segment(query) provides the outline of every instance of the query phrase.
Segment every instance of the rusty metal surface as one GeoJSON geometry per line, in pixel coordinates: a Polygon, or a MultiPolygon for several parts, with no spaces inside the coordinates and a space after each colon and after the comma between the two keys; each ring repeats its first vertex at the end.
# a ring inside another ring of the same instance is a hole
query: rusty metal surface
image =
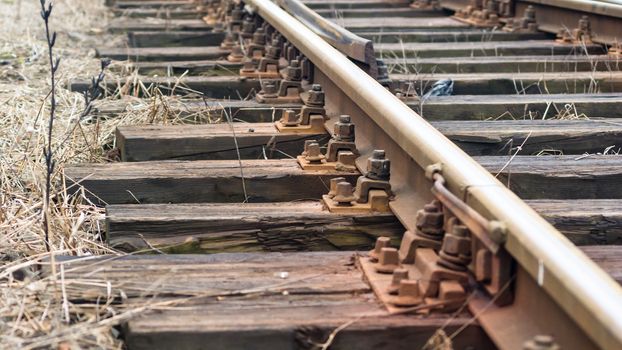
{"type": "MultiPolygon", "coordinates": [[[[534,291],[550,296],[560,308],[560,318],[569,317],[576,321],[580,329],[602,348],[617,349],[622,347],[622,290],[617,283],[556,230],[484,169],[403,103],[311,31],[268,0],[248,0],[257,11],[310,59],[316,67],[315,82],[321,83],[327,94],[327,110],[350,114],[357,127],[357,146],[364,160],[371,154],[372,146],[384,148],[393,164],[391,184],[397,198],[390,206],[408,229],[414,229],[414,212],[432,199],[429,190],[430,182],[425,177],[424,168],[441,162],[448,189],[489,220],[498,220],[504,223],[508,230],[506,249],[535,282],[534,291]]],[[[543,317],[533,313],[530,317],[543,317]]]]}
{"type": "Polygon", "coordinates": [[[277,0],[278,4],[297,19],[306,25],[316,34],[336,48],[345,55],[365,65],[370,75],[375,78],[378,76],[378,71],[375,54],[371,40],[360,37],[325,19],[310,9],[301,2],[297,0],[277,0]]]}

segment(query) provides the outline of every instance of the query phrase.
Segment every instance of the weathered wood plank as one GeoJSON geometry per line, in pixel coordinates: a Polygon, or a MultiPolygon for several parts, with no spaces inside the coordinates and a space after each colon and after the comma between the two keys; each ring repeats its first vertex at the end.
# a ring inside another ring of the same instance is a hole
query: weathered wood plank
{"type": "Polygon", "coordinates": [[[622,124],[600,119],[592,120],[526,120],[504,121],[437,121],[432,123],[436,128],[470,155],[505,155],[515,153],[518,146],[523,146],[520,154],[524,155],[528,154],[551,153],[574,154],[603,152],[605,147],[619,144],[622,139],[622,124]]]}
{"type": "Polygon", "coordinates": [[[622,111],[619,107],[622,100],[621,94],[550,94],[539,95],[533,94],[491,95],[483,96],[472,95],[436,97],[432,97],[425,101],[415,100],[408,100],[407,104],[414,110],[429,120],[472,120],[495,119],[549,119],[564,116],[564,118],[588,117],[618,118],[622,117],[622,111]]]}
{"type": "Polygon", "coordinates": [[[453,95],[504,94],[548,94],[617,92],[622,91],[622,72],[601,72],[587,71],[585,72],[554,72],[514,73],[475,73],[453,74],[420,74],[416,75],[400,74],[391,74],[390,78],[397,81],[404,81],[410,83],[413,89],[420,95],[428,91],[436,81],[450,78],[454,80],[453,95]]]}
{"type": "Polygon", "coordinates": [[[206,10],[201,11],[196,8],[192,9],[182,5],[178,7],[152,8],[146,7],[132,8],[113,8],[112,11],[113,15],[134,18],[150,18],[148,17],[166,19],[200,19],[208,14],[206,10]]]}
{"type": "Polygon", "coordinates": [[[622,284],[622,244],[617,246],[589,246],[581,247],[581,250],[612,277],[617,283],[622,284]]]}
{"type": "MultiPolygon", "coordinates": [[[[285,153],[292,156],[302,153],[305,139],[314,139],[323,144],[329,137],[328,133],[305,136],[279,133],[273,123],[235,123],[231,124],[123,126],[117,127],[116,138],[122,160],[129,161],[163,160],[168,159],[237,159],[238,154],[235,150],[236,139],[240,151],[239,156],[244,159],[269,158],[283,158],[285,153]]],[[[515,152],[518,146],[522,147],[521,154],[559,153],[564,154],[580,154],[586,152],[594,153],[601,152],[609,145],[614,145],[622,139],[622,123],[613,123],[607,120],[517,120],[513,121],[434,121],[430,123],[470,155],[506,155],[515,152]]]]}
{"type": "Polygon", "coordinates": [[[390,43],[441,42],[450,43],[466,41],[502,41],[531,40],[551,38],[551,35],[542,32],[528,33],[506,32],[495,30],[496,31],[465,29],[450,30],[420,29],[419,30],[397,31],[357,31],[357,35],[371,40],[375,43],[390,43]]]}
{"type": "Polygon", "coordinates": [[[308,7],[314,9],[353,9],[390,7],[391,8],[408,8],[410,4],[410,1],[400,0],[335,0],[331,1],[319,0],[304,0],[303,3],[308,7]]]}
{"type": "MultiPolygon", "coordinates": [[[[618,107],[622,102],[622,95],[610,94],[555,94],[537,95],[533,94],[521,95],[469,95],[437,97],[431,97],[423,102],[419,100],[410,99],[406,101],[409,106],[428,120],[481,120],[492,119],[496,120],[509,119],[516,120],[527,119],[580,118],[622,118],[622,109],[618,107]]],[[[299,109],[300,105],[268,106],[253,101],[229,100],[207,101],[187,99],[183,103],[174,100],[169,103],[169,111],[182,118],[205,114],[217,118],[221,117],[223,108],[241,120],[251,122],[271,122],[279,119],[283,108],[299,109]]],[[[139,110],[151,108],[151,104],[125,101],[105,101],[94,108],[97,113],[111,117],[128,110],[139,110]]]]}
{"type": "Polygon", "coordinates": [[[622,186],[618,186],[622,173],[622,156],[613,155],[603,156],[596,155],[588,156],[520,156],[512,157],[492,156],[474,157],[481,165],[493,174],[498,174],[498,179],[523,199],[622,199],[622,186]]]}
{"type": "Polygon", "coordinates": [[[155,75],[161,76],[176,75],[180,76],[185,73],[189,75],[214,76],[229,75],[239,75],[239,69],[243,67],[241,63],[234,63],[224,60],[192,60],[190,61],[163,61],[141,62],[135,62],[131,63],[131,67],[137,69],[139,74],[152,76],[155,75]]]}
{"type": "Polygon", "coordinates": [[[153,0],[149,1],[133,0],[114,0],[114,7],[119,8],[139,8],[137,7],[146,8],[188,8],[186,9],[196,8],[196,2],[192,0],[153,0]]]}
{"type": "MultiPolygon", "coordinates": [[[[376,349],[380,347],[395,349],[420,348],[439,327],[446,326],[446,332],[451,332],[463,325],[467,326],[452,342],[456,348],[472,347],[485,350],[494,348],[486,336],[468,314],[451,315],[435,314],[423,316],[403,315],[388,316],[387,312],[376,300],[368,286],[363,282],[361,273],[352,263],[354,252],[332,252],[328,253],[286,253],[190,255],[152,255],[117,257],[103,257],[92,259],[58,258],[64,265],[64,279],[69,301],[107,299],[110,295],[124,301],[120,307],[149,303],[149,311],[128,321],[123,330],[125,340],[129,349],[192,349],[210,344],[211,349],[242,349],[265,348],[276,349],[311,348],[314,344],[323,343],[334,329],[348,322],[354,322],[339,332],[330,349],[376,349]],[[89,283],[79,283],[87,278],[89,283]]],[[[44,273],[49,274],[49,268],[44,267],[44,273]]]]}
{"type": "Polygon", "coordinates": [[[491,41],[477,42],[456,42],[449,45],[446,43],[380,43],[374,45],[376,53],[382,57],[418,57],[423,58],[446,57],[503,56],[563,55],[586,54],[595,54],[600,55],[606,53],[601,45],[596,45],[578,46],[571,44],[565,44],[547,40],[526,40],[524,41],[507,41],[495,42],[491,41]]]}
{"type": "Polygon", "coordinates": [[[605,55],[596,55],[552,56],[513,56],[479,57],[443,58],[423,58],[419,59],[407,58],[387,58],[382,60],[389,66],[390,71],[394,74],[400,73],[404,74],[425,73],[487,73],[494,72],[498,73],[541,72],[568,72],[591,71],[620,71],[622,67],[622,62],[618,59],[605,55]]]}
{"type": "Polygon", "coordinates": [[[200,47],[184,47],[183,50],[177,47],[153,47],[147,48],[143,47],[135,48],[97,48],[97,57],[105,57],[113,60],[150,61],[167,61],[202,60],[224,60],[230,51],[223,50],[216,46],[208,46],[200,47]]]}
{"type": "Polygon", "coordinates": [[[574,244],[582,246],[589,245],[622,245],[622,202],[616,199],[586,200],[548,200],[528,200],[525,202],[529,205],[571,240],[574,244]]]}
{"type": "MultiPolygon", "coordinates": [[[[117,92],[119,88],[129,91],[138,96],[144,96],[146,91],[141,87],[145,87],[147,91],[157,88],[165,95],[175,95],[179,96],[188,95],[198,95],[208,98],[223,99],[227,98],[236,99],[246,99],[261,89],[259,80],[251,79],[241,79],[235,76],[213,76],[209,77],[193,76],[186,76],[181,78],[177,77],[140,77],[136,79],[131,76],[124,81],[105,80],[100,85],[107,94],[111,95],[117,92]]],[[[91,86],[91,80],[71,80],[68,84],[68,89],[72,91],[83,92],[91,86]]]]}
{"type": "MultiPolygon", "coordinates": [[[[230,116],[233,121],[258,122],[273,122],[280,119],[283,109],[292,109],[298,112],[301,107],[300,104],[286,104],[273,106],[259,103],[254,100],[232,100],[228,99],[220,100],[190,100],[172,99],[167,101],[167,113],[171,113],[178,118],[184,119],[190,122],[196,120],[209,120],[213,122],[226,122],[230,116]]],[[[121,113],[129,112],[138,113],[153,112],[154,101],[116,100],[110,101],[102,101],[95,104],[93,111],[102,117],[114,117],[121,113]]]]}
{"type": "Polygon", "coordinates": [[[202,19],[174,19],[152,18],[139,18],[125,19],[120,18],[114,19],[108,25],[107,30],[112,33],[122,33],[132,31],[196,31],[198,30],[203,31],[208,30],[212,27],[208,25],[202,19]]]}
{"type": "Polygon", "coordinates": [[[351,31],[390,30],[406,30],[430,28],[439,29],[445,29],[468,28],[469,25],[448,17],[426,17],[420,18],[398,17],[376,17],[372,18],[346,18],[328,19],[331,21],[351,31]]]}
{"type": "Polygon", "coordinates": [[[139,161],[173,159],[182,159],[186,160],[197,159],[252,159],[264,158],[277,159],[288,157],[295,157],[303,152],[305,140],[316,140],[324,145],[330,137],[327,133],[303,135],[280,133],[273,123],[223,123],[221,124],[158,126],[121,126],[117,128],[116,133],[117,146],[121,149],[121,160],[126,161],[139,161]]]}
{"type": "Polygon", "coordinates": [[[373,248],[376,238],[382,236],[392,237],[393,243],[397,246],[405,229],[392,214],[371,214],[343,215],[333,214],[323,209],[321,203],[304,201],[283,203],[211,204],[193,204],[111,205],[106,207],[107,241],[111,246],[125,251],[148,250],[153,246],[170,253],[201,253],[261,251],[272,252],[295,251],[353,250],[364,250],[373,248]]]}
{"type": "Polygon", "coordinates": [[[338,20],[342,18],[364,18],[370,21],[373,21],[372,17],[395,17],[410,18],[433,17],[440,17],[444,15],[444,12],[440,10],[430,9],[415,9],[408,7],[388,7],[381,6],[377,7],[361,8],[341,9],[339,8],[317,9],[313,11],[323,17],[329,19],[334,19],[338,20]]]}
{"type": "Polygon", "coordinates": [[[128,42],[131,47],[159,47],[182,46],[219,46],[226,35],[222,32],[200,31],[135,31],[128,33],[128,42]]]}
{"type": "Polygon", "coordinates": [[[245,202],[245,193],[249,202],[292,201],[307,199],[318,199],[328,192],[328,185],[332,177],[343,176],[353,183],[358,175],[334,171],[303,171],[295,159],[255,160],[169,161],[82,164],[65,167],[65,184],[72,192],[79,191],[81,186],[85,188],[87,196],[95,202],[102,204],[170,203],[235,202],[245,202]]]}

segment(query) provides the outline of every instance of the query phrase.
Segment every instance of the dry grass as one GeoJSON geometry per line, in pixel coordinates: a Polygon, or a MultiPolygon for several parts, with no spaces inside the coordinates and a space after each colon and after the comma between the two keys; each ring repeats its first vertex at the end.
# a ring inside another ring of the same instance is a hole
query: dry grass
{"type": "MultiPolygon", "coordinates": [[[[58,271],[43,279],[38,279],[37,265],[40,261],[52,258],[44,249],[41,213],[46,172],[43,153],[49,105],[44,102],[49,91],[49,68],[46,61],[47,49],[38,1],[0,0],[0,262],[0,348],[121,348],[112,326],[141,310],[118,310],[104,300],[100,306],[73,304],[67,296],[62,271],[58,271]]],[[[53,177],[52,202],[50,210],[50,242],[53,253],[66,255],[85,256],[105,253],[118,254],[106,247],[103,241],[103,209],[92,205],[80,193],[71,195],[62,185],[62,175],[65,164],[84,162],[105,162],[114,159],[114,128],[121,124],[154,123],[177,123],[201,120],[202,116],[180,117],[171,113],[167,106],[171,99],[153,90],[151,100],[139,102],[138,108],[111,118],[93,115],[77,120],[84,106],[82,96],[63,88],[70,79],[88,79],[98,73],[100,63],[92,49],[99,44],[123,45],[123,38],[106,34],[104,29],[111,16],[102,1],[56,0],[50,26],[59,33],[54,53],[62,57],[58,73],[57,110],[52,145],[57,166],[53,177]]],[[[108,72],[107,79],[118,79],[115,73],[108,72]]]]}

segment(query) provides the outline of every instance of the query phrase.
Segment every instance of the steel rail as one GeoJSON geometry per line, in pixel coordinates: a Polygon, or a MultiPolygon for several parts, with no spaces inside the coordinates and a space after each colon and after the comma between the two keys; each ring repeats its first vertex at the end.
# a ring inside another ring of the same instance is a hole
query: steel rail
{"type": "Polygon", "coordinates": [[[442,164],[442,173],[453,191],[458,191],[461,198],[469,197],[487,211],[486,216],[504,223],[508,230],[505,248],[532,277],[599,347],[606,349],[621,349],[622,343],[622,288],[609,276],[559,232],[465,153],[417,114],[312,31],[269,0],[245,0],[253,9],[298,48],[304,55],[351,99],[422,168],[438,163],[442,164]]]}
{"type": "Polygon", "coordinates": [[[297,19],[306,25],[322,38],[348,57],[357,61],[365,65],[365,69],[372,77],[377,78],[377,64],[372,41],[356,35],[333,23],[325,19],[313,11],[301,2],[296,0],[277,0],[278,4],[297,19]]]}

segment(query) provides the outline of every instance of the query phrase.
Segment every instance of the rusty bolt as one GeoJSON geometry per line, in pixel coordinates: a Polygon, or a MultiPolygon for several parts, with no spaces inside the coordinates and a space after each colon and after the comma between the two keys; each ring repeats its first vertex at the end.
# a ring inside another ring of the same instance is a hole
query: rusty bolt
{"type": "Polygon", "coordinates": [[[403,280],[408,278],[408,270],[400,267],[394,270],[391,283],[387,289],[388,293],[391,294],[397,294],[400,286],[400,282],[403,280]]]}
{"type": "Polygon", "coordinates": [[[392,303],[398,306],[413,306],[421,303],[422,299],[420,295],[419,284],[417,280],[402,279],[399,284],[398,292],[398,296],[394,299],[393,299],[392,303]]]}
{"type": "Polygon", "coordinates": [[[241,46],[236,42],[232,48],[230,56],[236,59],[240,59],[241,60],[244,56],[241,46]]]}
{"type": "Polygon", "coordinates": [[[523,18],[529,21],[530,22],[535,20],[535,8],[531,5],[530,5],[525,9],[523,18]]]}
{"type": "Polygon", "coordinates": [[[357,155],[352,152],[348,151],[340,151],[337,155],[337,163],[336,167],[340,167],[340,169],[344,169],[348,168],[351,170],[355,170],[356,168],[356,161],[357,155]]]}
{"type": "Polygon", "coordinates": [[[268,46],[266,56],[272,59],[278,59],[280,56],[280,51],[281,51],[279,42],[277,39],[273,39],[270,46],[268,46]]]}
{"type": "Polygon", "coordinates": [[[371,157],[367,160],[367,172],[366,177],[371,178],[369,179],[388,181],[390,177],[390,160],[386,159],[384,150],[374,150],[371,157]]]}
{"type": "Polygon", "coordinates": [[[416,226],[419,231],[425,234],[436,236],[442,235],[443,232],[444,216],[438,205],[438,201],[434,201],[433,203],[426,204],[423,209],[418,211],[416,217],[416,226]]]}
{"type": "Polygon", "coordinates": [[[548,335],[536,335],[533,339],[528,341],[523,344],[523,350],[558,350],[561,348],[555,343],[554,338],[548,335]]]}
{"type": "Polygon", "coordinates": [[[443,242],[442,249],[445,253],[456,256],[463,255],[463,256],[470,255],[470,240],[468,237],[468,231],[467,227],[459,224],[454,225],[451,234],[446,234],[443,242]]]}
{"type": "Polygon", "coordinates": [[[243,12],[241,8],[234,8],[231,12],[231,16],[233,21],[238,21],[242,20],[243,16],[243,12]]]}
{"type": "Polygon", "coordinates": [[[333,199],[338,205],[345,206],[350,206],[352,201],[356,199],[353,194],[353,190],[352,185],[348,182],[345,181],[337,183],[336,188],[335,195],[333,199]]]}
{"type": "Polygon", "coordinates": [[[261,27],[254,32],[252,42],[254,43],[252,44],[260,45],[262,46],[266,44],[265,37],[265,32],[261,27]]]}
{"type": "Polygon", "coordinates": [[[322,106],[324,105],[325,95],[320,84],[313,84],[311,90],[309,90],[308,94],[308,98],[306,102],[307,105],[312,106],[322,106]]]}
{"type": "Polygon", "coordinates": [[[385,247],[381,249],[378,259],[378,263],[375,267],[375,270],[380,273],[384,273],[388,274],[393,273],[394,270],[399,267],[399,262],[398,249],[389,247],[385,247]]]}
{"type": "Polygon", "coordinates": [[[336,140],[341,141],[350,142],[354,142],[355,136],[355,126],[351,122],[351,117],[348,115],[339,115],[339,121],[335,123],[334,128],[334,136],[336,140]]]}
{"type": "MultiPolygon", "coordinates": [[[[346,181],[347,180],[343,177],[338,177],[334,178],[330,178],[330,190],[328,194],[328,198],[332,198],[336,195],[337,185],[338,183],[346,181]]],[[[314,140],[305,140],[305,150],[307,146],[307,142],[317,142],[314,140]]],[[[302,153],[304,157],[306,151],[302,153]]]]}
{"type": "Polygon", "coordinates": [[[262,80],[261,85],[261,92],[267,97],[277,97],[278,89],[276,80],[262,80]]]}
{"type": "Polygon", "coordinates": [[[300,66],[300,62],[297,60],[292,60],[287,68],[286,73],[286,79],[292,81],[301,81],[302,77],[302,71],[300,66]]]}
{"type": "MultiPolygon", "coordinates": [[[[299,120],[298,116],[295,111],[290,109],[285,109],[287,110],[284,110],[282,115],[281,122],[283,125],[289,127],[296,126],[299,124],[299,120]]],[[[306,142],[305,141],[305,146],[307,146],[306,142]]]]}
{"type": "Polygon", "coordinates": [[[242,32],[248,34],[252,34],[255,30],[255,22],[253,21],[251,17],[247,16],[244,20],[242,26],[242,32]]]}
{"type": "Polygon", "coordinates": [[[377,238],[374,249],[369,252],[369,256],[371,261],[378,261],[382,248],[389,247],[390,242],[390,238],[388,237],[382,236],[377,238]]]}
{"type": "Polygon", "coordinates": [[[306,159],[309,163],[313,163],[316,164],[321,163],[321,161],[325,159],[325,157],[321,152],[319,143],[315,142],[313,143],[309,143],[307,147],[307,153],[305,157],[305,161],[306,159]]]}

